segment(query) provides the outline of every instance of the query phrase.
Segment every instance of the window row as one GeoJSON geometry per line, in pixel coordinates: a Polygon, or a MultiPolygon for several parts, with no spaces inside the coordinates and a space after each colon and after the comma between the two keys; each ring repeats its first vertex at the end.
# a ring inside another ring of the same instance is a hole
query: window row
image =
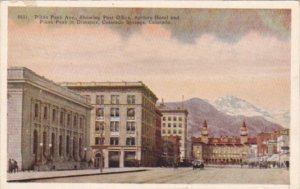
{"type": "Polygon", "coordinates": [[[168,121],[166,120],[170,121],[174,120],[172,121],[178,121],[176,120],[181,121],[183,120],[183,117],[179,117],[175,116],[173,117],[167,116],[169,117],[163,116],[162,120],[163,118],[163,121],[168,121]]]}
{"type": "Polygon", "coordinates": [[[52,133],[50,139],[48,139],[48,137],[47,132],[43,132],[42,135],[42,139],[40,143],[38,141],[38,134],[37,130],[34,130],[33,135],[33,140],[32,144],[33,154],[37,155],[39,146],[42,154],[45,154],[48,146],[50,148],[49,150],[51,155],[55,155],[56,148],[58,147],[58,155],[61,156],[63,155],[63,147],[65,147],[64,150],[66,151],[64,151],[66,155],[70,155],[71,148],[71,144],[70,144],[72,141],[72,156],[75,157],[78,155],[81,157],[81,152],[83,148],[82,145],[82,140],[80,136],[78,140],[76,137],[73,137],[73,140],[71,140],[69,135],[67,135],[65,139],[62,135],[59,135],[58,139],[57,141],[56,137],[54,133],[52,133]]]}
{"type": "Polygon", "coordinates": [[[173,133],[171,130],[167,130],[167,132],[164,128],[162,131],[162,134],[182,134],[182,130],[178,130],[177,132],[177,130],[173,130],[173,133]]]}
{"type": "MultiPolygon", "coordinates": [[[[96,133],[99,133],[105,130],[105,123],[101,121],[96,121],[95,125],[95,129],[96,133]]],[[[134,133],[136,128],[136,123],[134,122],[127,122],[126,125],[126,129],[127,133],[134,133]]],[[[119,128],[120,122],[118,121],[111,121],[110,124],[110,131],[113,132],[119,132],[119,128]]]]}
{"type": "MultiPolygon", "coordinates": [[[[166,124],[169,128],[172,127],[172,124],[171,123],[165,124],[167,123],[163,123],[162,126],[165,127],[166,127],[166,124]]],[[[177,124],[175,123],[173,123],[173,126],[175,129],[177,126],[177,124]]],[[[182,123],[179,123],[178,126],[179,127],[181,128],[182,127],[182,123]]]]}
{"type": "MultiPolygon", "coordinates": [[[[127,146],[131,146],[135,145],[135,138],[133,137],[127,137],[126,140],[126,144],[127,146]]],[[[110,137],[110,145],[119,145],[119,137],[110,137]]],[[[105,142],[104,138],[99,137],[95,137],[95,144],[97,145],[104,144],[105,142]]]]}
{"type": "MultiPolygon", "coordinates": [[[[66,119],[66,123],[68,126],[71,125],[71,121],[75,127],[79,125],[81,129],[84,125],[84,118],[83,116],[73,115],[73,119],[71,113],[65,113],[64,111],[60,111],[56,109],[52,109],[51,114],[51,118],[50,117],[49,110],[50,108],[46,106],[45,106],[41,109],[43,109],[42,113],[42,117],[44,120],[48,120],[51,119],[52,121],[53,122],[59,122],[62,126],[65,122],[65,117],[66,119]],[[79,120],[78,122],[78,118],[79,116],[79,120]]],[[[34,118],[39,118],[40,116],[40,105],[37,103],[35,103],[34,108],[34,118]]]]}
{"type": "MultiPolygon", "coordinates": [[[[120,104],[120,95],[110,95],[110,104],[120,104]]],[[[105,95],[96,95],[96,100],[95,104],[100,105],[106,104],[105,103],[105,95]]],[[[135,95],[127,95],[127,104],[136,104],[136,99],[135,95]]],[[[84,95],[90,100],[91,102],[91,98],[90,95],[84,95]]]]}
{"type": "MultiPolygon", "coordinates": [[[[96,118],[99,119],[104,118],[104,108],[96,108],[96,118]]],[[[118,117],[120,116],[120,112],[119,108],[111,108],[110,111],[110,116],[113,117],[118,117]]],[[[127,118],[130,119],[135,119],[135,109],[133,108],[128,108],[127,111],[127,118]]]]}

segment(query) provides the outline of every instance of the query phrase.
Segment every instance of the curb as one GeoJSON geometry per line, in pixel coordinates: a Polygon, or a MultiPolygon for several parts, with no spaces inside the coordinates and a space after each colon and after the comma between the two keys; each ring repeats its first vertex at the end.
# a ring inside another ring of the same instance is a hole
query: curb
{"type": "Polygon", "coordinates": [[[132,170],[122,171],[114,172],[98,173],[81,174],[75,175],[58,176],[47,177],[33,178],[19,179],[15,179],[7,180],[7,182],[28,182],[36,180],[44,180],[48,179],[63,178],[85,176],[90,176],[101,175],[116,174],[123,173],[138,172],[147,171],[147,169],[141,169],[139,170],[132,170]]]}

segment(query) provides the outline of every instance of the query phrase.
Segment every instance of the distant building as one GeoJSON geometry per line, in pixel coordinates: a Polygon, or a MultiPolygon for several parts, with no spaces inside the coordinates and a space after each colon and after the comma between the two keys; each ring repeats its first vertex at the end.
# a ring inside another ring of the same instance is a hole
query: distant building
{"type": "Polygon", "coordinates": [[[181,162],[185,160],[189,157],[187,153],[187,120],[188,112],[186,109],[182,108],[176,108],[172,109],[166,106],[162,103],[159,107],[160,110],[163,116],[162,117],[162,127],[161,132],[162,136],[178,136],[180,141],[180,160],[181,162]]]}
{"type": "Polygon", "coordinates": [[[256,138],[249,138],[248,140],[249,148],[248,159],[254,159],[258,157],[257,152],[257,142],[256,138]]]}
{"type": "Polygon", "coordinates": [[[144,166],[156,166],[157,160],[156,140],[157,122],[157,118],[156,105],[157,97],[146,85],[141,82],[77,82],[73,83],[62,83],[61,85],[90,98],[94,109],[91,114],[91,124],[90,141],[92,148],[92,158],[95,166],[99,166],[101,156],[105,167],[126,167],[135,166],[135,161],[144,166]]]}
{"type": "Polygon", "coordinates": [[[248,138],[248,130],[244,121],[240,129],[240,137],[236,137],[224,136],[216,138],[217,137],[209,137],[209,129],[205,120],[201,129],[201,137],[197,138],[192,136],[192,144],[193,160],[202,160],[207,163],[224,163],[237,164],[247,160],[249,157],[249,153],[250,143],[252,144],[256,142],[252,138],[248,138]]]}
{"type": "Polygon", "coordinates": [[[163,136],[162,139],[162,165],[165,166],[173,166],[174,164],[178,164],[180,161],[180,138],[177,136],[163,136]]]}
{"type": "Polygon", "coordinates": [[[20,67],[8,68],[8,83],[7,125],[8,139],[7,143],[8,151],[8,159],[14,159],[18,164],[19,168],[23,170],[32,169],[46,170],[53,169],[79,169],[81,160],[85,160],[85,154],[84,149],[89,146],[89,139],[90,111],[92,108],[86,98],[41,76],[26,68],[20,67]]]}
{"type": "Polygon", "coordinates": [[[159,109],[156,109],[156,122],[155,139],[155,151],[156,149],[155,156],[156,166],[161,166],[162,164],[162,152],[163,154],[162,148],[162,144],[161,127],[161,119],[162,115],[159,109]]]}
{"type": "Polygon", "coordinates": [[[288,153],[289,151],[289,129],[283,129],[279,131],[279,135],[277,139],[277,149],[278,153],[288,153]]]}
{"type": "Polygon", "coordinates": [[[271,141],[271,133],[267,133],[263,132],[258,134],[257,133],[256,139],[257,137],[257,151],[258,157],[262,157],[267,155],[268,153],[268,147],[267,143],[270,139],[271,141]]]}

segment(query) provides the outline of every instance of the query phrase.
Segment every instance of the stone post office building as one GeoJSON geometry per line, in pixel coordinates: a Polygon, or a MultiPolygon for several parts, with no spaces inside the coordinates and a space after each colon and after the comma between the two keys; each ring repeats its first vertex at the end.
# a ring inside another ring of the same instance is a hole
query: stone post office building
{"type": "Polygon", "coordinates": [[[18,164],[19,169],[25,170],[30,169],[48,170],[53,168],[58,169],[70,169],[79,168],[81,159],[82,161],[85,157],[84,149],[89,146],[89,138],[90,112],[93,107],[88,104],[88,99],[39,75],[26,68],[20,67],[8,68],[8,84],[7,125],[8,139],[7,143],[8,151],[7,158],[15,160],[18,164]]]}

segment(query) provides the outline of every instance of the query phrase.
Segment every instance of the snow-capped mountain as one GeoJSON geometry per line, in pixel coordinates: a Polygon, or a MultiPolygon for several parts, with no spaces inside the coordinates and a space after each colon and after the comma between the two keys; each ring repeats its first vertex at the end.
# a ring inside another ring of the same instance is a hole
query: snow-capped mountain
{"type": "MultiPolygon", "coordinates": [[[[198,98],[194,98],[181,102],[169,102],[164,104],[170,108],[176,108],[184,106],[184,108],[188,110],[188,136],[199,136],[200,132],[200,128],[202,127],[204,120],[206,120],[209,128],[209,136],[239,136],[240,128],[244,121],[248,128],[249,136],[253,137],[262,132],[271,132],[282,128],[282,126],[273,122],[269,121],[262,116],[256,116],[234,115],[229,115],[219,110],[212,105],[207,100],[198,98]]],[[[240,106],[245,107],[245,104],[240,106]]]]}
{"type": "Polygon", "coordinates": [[[210,103],[214,106],[214,107],[225,114],[234,116],[241,115],[249,117],[258,116],[264,117],[266,120],[271,121],[275,123],[277,123],[285,127],[289,127],[289,111],[285,111],[271,112],[264,109],[260,107],[255,106],[252,104],[242,99],[232,96],[222,96],[224,97],[220,97],[210,103]]]}

